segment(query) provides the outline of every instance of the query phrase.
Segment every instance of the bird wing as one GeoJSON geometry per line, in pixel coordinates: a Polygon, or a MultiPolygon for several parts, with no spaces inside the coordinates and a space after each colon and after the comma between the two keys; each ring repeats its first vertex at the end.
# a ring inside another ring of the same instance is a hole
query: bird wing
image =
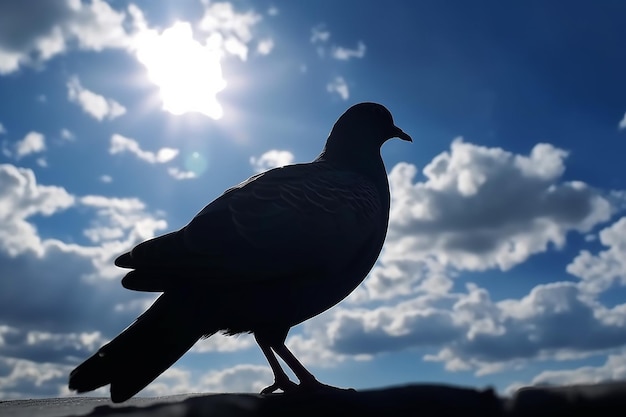
{"type": "Polygon", "coordinates": [[[128,288],[147,291],[160,291],[189,280],[232,283],[253,280],[276,279],[295,275],[312,277],[332,271],[338,271],[350,262],[365,245],[372,244],[372,238],[379,232],[382,210],[380,197],[374,184],[357,174],[333,169],[324,163],[310,163],[278,168],[253,177],[230,189],[198,213],[187,226],[180,230],[142,243],[116,260],[116,265],[137,269],[127,275],[123,284],[128,288]]]}

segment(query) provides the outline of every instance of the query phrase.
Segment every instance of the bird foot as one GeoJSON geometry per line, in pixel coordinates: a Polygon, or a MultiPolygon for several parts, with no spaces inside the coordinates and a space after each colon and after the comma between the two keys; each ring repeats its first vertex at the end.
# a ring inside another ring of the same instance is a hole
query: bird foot
{"type": "Polygon", "coordinates": [[[286,381],[276,381],[271,385],[263,389],[261,392],[262,395],[269,394],[273,393],[278,390],[281,390],[286,393],[288,392],[292,392],[298,389],[299,385],[287,379],[286,381]]]}
{"type": "Polygon", "coordinates": [[[298,384],[295,383],[287,379],[286,381],[276,381],[271,385],[265,388],[261,392],[262,395],[273,393],[278,390],[281,390],[285,393],[319,393],[342,392],[355,392],[356,390],[352,388],[341,388],[321,383],[315,379],[311,380],[306,380],[298,384]]]}

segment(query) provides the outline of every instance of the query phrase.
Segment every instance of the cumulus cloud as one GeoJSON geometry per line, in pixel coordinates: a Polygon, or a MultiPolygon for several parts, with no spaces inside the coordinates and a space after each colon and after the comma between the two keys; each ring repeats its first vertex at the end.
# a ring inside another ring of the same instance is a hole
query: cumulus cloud
{"type": "Polygon", "coordinates": [[[75,198],[62,187],[38,185],[32,170],[21,168],[8,164],[0,164],[0,250],[13,256],[28,250],[41,254],[44,249],[35,227],[27,219],[35,215],[50,216],[75,204],[75,198]]]}
{"type": "Polygon", "coordinates": [[[623,118],[620,122],[618,126],[620,130],[622,129],[626,129],[626,113],[625,113],[623,118]]]}
{"type": "Polygon", "coordinates": [[[21,140],[15,143],[14,149],[16,158],[19,159],[27,155],[44,151],[46,148],[44,135],[38,132],[31,131],[21,140]]]}
{"type": "Polygon", "coordinates": [[[364,57],[366,52],[366,47],[363,42],[359,41],[356,49],[351,49],[339,46],[333,47],[331,54],[332,57],[338,60],[348,61],[349,60],[355,58],[359,59],[364,57]]]}
{"type": "Polygon", "coordinates": [[[114,309],[117,304],[126,305],[145,296],[125,291],[118,285],[121,271],[113,266],[113,257],[140,241],[149,238],[167,226],[164,220],[148,212],[144,204],[136,199],[119,199],[94,195],[74,196],[62,187],[39,184],[32,170],[3,163],[0,167],[0,277],[0,354],[0,391],[4,397],[59,396],[67,382],[67,374],[75,364],[130,323],[138,315],[135,310],[114,309]],[[57,238],[41,236],[33,220],[35,216],[56,216],[61,213],[68,218],[75,216],[74,221],[63,220],[63,224],[76,224],[86,215],[92,220],[84,233],[91,243],[65,242],[57,238]]]}
{"type": "Polygon", "coordinates": [[[253,27],[262,20],[262,16],[251,10],[243,13],[237,12],[232,3],[226,2],[210,2],[207,0],[202,1],[205,8],[203,16],[198,25],[199,29],[204,32],[210,34],[210,43],[220,47],[228,53],[237,56],[244,61],[247,59],[248,51],[248,45],[253,39],[253,27]]]}
{"type": "Polygon", "coordinates": [[[493,268],[507,270],[525,261],[532,255],[565,246],[567,234],[571,232],[587,233],[595,226],[609,219],[615,210],[614,203],[601,192],[579,181],[562,181],[567,152],[547,144],[537,144],[528,155],[514,154],[499,148],[488,148],[457,140],[452,143],[450,151],[437,156],[423,169],[424,181],[415,181],[418,171],[414,165],[399,162],[391,171],[389,177],[392,199],[388,237],[379,261],[359,295],[371,299],[386,298],[418,291],[448,291],[455,272],[464,270],[481,271],[493,268]]]}
{"type": "Polygon", "coordinates": [[[105,119],[112,120],[126,113],[126,108],[112,99],[108,99],[85,88],[80,83],[79,78],[75,76],[70,78],[67,84],[68,92],[68,99],[72,102],[77,103],[85,112],[99,121],[105,119]]]}
{"type": "Polygon", "coordinates": [[[581,286],[584,290],[593,294],[598,294],[606,291],[615,285],[626,286],[626,245],[626,217],[622,217],[610,226],[602,230],[599,235],[601,244],[608,248],[593,255],[589,250],[582,250],[578,255],[567,267],[567,272],[581,279],[581,286]]]}
{"type": "Polygon", "coordinates": [[[177,149],[164,147],[155,152],[147,151],[141,149],[137,141],[118,134],[113,134],[111,137],[109,151],[110,154],[115,154],[128,152],[134,155],[140,159],[152,164],[169,162],[177,156],[179,152],[177,149]]]}
{"type": "Polygon", "coordinates": [[[256,393],[273,382],[273,374],[268,366],[242,364],[220,371],[212,371],[206,374],[201,380],[201,385],[206,391],[213,392],[222,392],[226,391],[233,392],[252,392],[256,393]]]}
{"type": "Polygon", "coordinates": [[[145,389],[141,391],[140,395],[159,396],[177,394],[187,394],[191,392],[248,392],[257,393],[263,388],[271,383],[273,377],[269,367],[249,364],[241,364],[233,367],[220,370],[213,370],[200,375],[194,372],[178,367],[173,367],[167,370],[145,389]]]}
{"type": "Polygon", "coordinates": [[[0,356],[0,370],[6,370],[6,372],[0,372],[0,399],[6,400],[23,398],[52,397],[58,397],[62,392],[63,388],[67,383],[67,375],[72,369],[70,366],[51,363],[39,363],[32,361],[8,357],[4,357],[0,356]]]}
{"type": "Polygon", "coordinates": [[[444,264],[450,264],[462,269],[479,270],[494,267],[506,270],[523,261],[533,254],[547,250],[549,243],[559,248],[564,245],[567,231],[587,232],[598,223],[608,220],[612,213],[611,203],[598,192],[584,183],[576,181],[559,181],[565,169],[564,162],[568,153],[549,144],[537,144],[528,155],[517,155],[498,148],[487,148],[455,139],[450,151],[440,154],[424,168],[425,182],[411,182],[418,172],[415,166],[403,163],[396,165],[389,175],[393,198],[390,229],[390,235],[404,251],[431,254],[444,264]]]}
{"type": "Polygon", "coordinates": [[[349,96],[349,88],[344,78],[340,76],[337,76],[330,82],[326,85],[326,91],[332,94],[337,94],[343,101],[348,100],[349,96]]]}
{"type": "Polygon", "coordinates": [[[132,35],[125,29],[126,13],[115,10],[104,0],[93,0],[86,2],[67,0],[54,0],[42,2],[35,0],[26,0],[17,2],[0,2],[0,75],[17,71],[22,65],[37,65],[67,50],[75,44],[82,50],[98,51],[108,48],[129,48],[132,42],[132,35]]]}
{"type": "Polygon", "coordinates": [[[573,369],[549,370],[544,371],[535,376],[530,383],[524,385],[552,385],[557,386],[583,384],[596,384],[605,382],[622,381],[626,380],[626,351],[622,349],[619,353],[608,355],[605,363],[599,366],[586,366],[573,369]]]}
{"type": "Polygon", "coordinates": [[[273,168],[287,165],[292,164],[294,160],[294,156],[291,152],[284,150],[270,150],[258,157],[250,157],[250,162],[255,172],[262,172],[273,168]]]}

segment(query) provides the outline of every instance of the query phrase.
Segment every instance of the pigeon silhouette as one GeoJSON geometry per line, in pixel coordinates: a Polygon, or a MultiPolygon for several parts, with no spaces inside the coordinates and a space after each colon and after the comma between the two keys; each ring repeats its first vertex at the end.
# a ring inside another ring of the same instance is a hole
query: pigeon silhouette
{"type": "Polygon", "coordinates": [[[232,335],[244,332],[253,333],[274,374],[274,382],[261,393],[333,389],[317,380],[286,347],[285,340],[290,328],[332,307],[351,293],[364,279],[378,258],[387,232],[390,206],[389,184],[379,148],[391,137],[411,141],[411,137],[395,125],[391,113],[378,103],[360,103],[349,108],[335,123],[322,152],[314,161],[277,168],[258,174],[231,188],[205,207],[182,229],[144,242],[115,259],[116,266],[133,269],[122,280],[122,285],[130,290],[162,292],[154,304],[120,334],[71,372],[68,387],[78,392],[87,392],[109,384],[112,402],[122,402],[132,397],[172,365],[200,339],[221,332],[232,335]],[[291,381],[278,362],[276,354],[292,369],[300,384],[291,381]]]}

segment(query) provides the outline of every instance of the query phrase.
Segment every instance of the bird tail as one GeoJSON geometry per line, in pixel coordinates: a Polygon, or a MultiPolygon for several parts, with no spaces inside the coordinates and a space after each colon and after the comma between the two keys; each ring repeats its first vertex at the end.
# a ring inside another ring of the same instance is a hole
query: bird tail
{"type": "Polygon", "coordinates": [[[193,312],[188,306],[194,303],[187,303],[174,294],[164,293],[149,309],[119,335],[71,372],[69,380],[69,388],[80,393],[91,391],[110,383],[111,400],[116,403],[125,401],[133,396],[150,383],[187,352],[202,335],[194,324],[193,312]]]}

